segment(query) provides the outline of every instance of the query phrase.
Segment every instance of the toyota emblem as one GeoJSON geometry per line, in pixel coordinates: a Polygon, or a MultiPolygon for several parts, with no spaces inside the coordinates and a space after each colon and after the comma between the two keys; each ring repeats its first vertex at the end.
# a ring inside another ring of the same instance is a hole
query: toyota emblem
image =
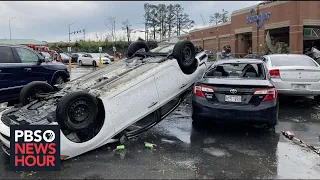
{"type": "Polygon", "coordinates": [[[237,93],[237,90],[236,89],[232,89],[231,88],[230,93],[235,94],[237,93]]]}

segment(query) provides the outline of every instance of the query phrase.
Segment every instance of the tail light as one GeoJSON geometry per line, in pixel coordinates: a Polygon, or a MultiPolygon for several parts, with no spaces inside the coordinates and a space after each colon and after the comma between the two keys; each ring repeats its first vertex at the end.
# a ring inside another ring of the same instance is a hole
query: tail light
{"type": "Polygon", "coordinates": [[[107,55],[104,57],[109,58],[109,56],[107,55]]]}
{"type": "Polygon", "coordinates": [[[269,73],[271,78],[280,78],[280,70],[278,69],[272,69],[274,70],[270,70],[269,73]]]}
{"type": "Polygon", "coordinates": [[[199,96],[204,98],[205,97],[203,93],[203,92],[207,92],[212,93],[215,91],[210,87],[206,86],[196,85],[195,87],[194,85],[194,89],[193,91],[195,95],[199,96]]]}
{"type": "Polygon", "coordinates": [[[255,91],[254,94],[255,95],[266,95],[264,99],[262,100],[264,101],[273,100],[271,99],[276,99],[277,97],[276,89],[275,88],[271,88],[269,89],[260,89],[255,91]]]}

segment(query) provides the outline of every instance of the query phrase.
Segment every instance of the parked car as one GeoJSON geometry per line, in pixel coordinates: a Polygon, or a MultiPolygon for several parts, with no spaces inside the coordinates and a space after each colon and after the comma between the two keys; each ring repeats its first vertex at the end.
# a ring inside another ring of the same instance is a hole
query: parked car
{"type": "Polygon", "coordinates": [[[277,92],[270,80],[266,66],[262,60],[254,59],[234,59],[230,60],[218,61],[209,68],[208,69],[201,79],[200,79],[195,83],[192,98],[192,119],[195,124],[204,121],[204,119],[209,119],[213,121],[220,121],[226,123],[248,123],[268,127],[272,127],[277,124],[278,118],[278,107],[277,92]]]}
{"type": "Polygon", "coordinates": [[[266,63],[272,82],[275,86],[279,94],[291,95],[306,96],[315,96],[316,101],[320,101],[320,67],[318,63],[313,59],[307,55],[289,54],[275,54],[271,55],[267,55],[263,57],[263,61],[266,63]]]}
{"type": "MultiPolygon", "coordinates": [[[[87,54],[89,53],[85,54],[82,54],[84,55],[78,57],[78,62],[79,66],[86,65],[91,65],[95,67],[99,65],[100,61],[100,54],[98,53],[87,54]]],[[[111,62],[112,61],[108,58],[101,56],[102,62],[104,64],[110,64],[111,62]]]]}
{"type": "Polygon", "coordinates": [[[78,61],[78,57],[83,55],[84,54],[86,53],[73,53],[71,56],[72,60],[72,63],[77,63],[78,61]]]}
{"type": "Polygon", "coordinates": [[[45,58],[35,51],[25,46],[15,45],[0,45],[0,90],[1,94],[0,99],[0,103],[5,102],[14,102],[19,99],[19,94],[25,85],[31,82],[36,81],[45,81],[52,85],[56,84],[60,84],[64,82],[69,81],[70,76],[66,66],[61,63],[53,62],[45,62],[45,58]]]}
{"type": "MultiPolygon", "coordinates": [[[[10,125],[23,123],[28,124],[39,124],[36,119],[42,118],[41,124],[59,124],[61,128],[61,158],[66,159],[74,157],[104,145],[111,142],[133,138],[157,124],[175,109],[182,101],[187,93],[191,91],[193,85],[197,78],[201,77],[206,69],[207,55],[203,52],[196,54],[194,45],[188,39],[175,44],[166,44],[154,51],[150,52],[147,44],[142,41],[133,42],[128,49],[128,58],[124,58],[103,68],[57,87],[58,91],[55,93],[37,95],[37,100],[16,109],[9,109],[0,113],[0,139],[4,144],[3,148],[5,152],[9,153],[10,143],[10,125]],[[144,48],[145,52],[137,51],[144,48]],[[16,119],[12,121],[13,113],[16,119]]],[[[45,86],[43,82],[38,82],[38,85],[42,84],[45,86]]],[[[28,87],[32,88],[33,84],[28,87]]]]}
{"type": "Polygon", "coordinates": [[[61,62],[64,63],[69,63],[69,60],[70,56],[68,56],[68,55],[64,53],[60,53],[61,58],[61,62]]]}
{"type": "Polygon", "coordinates": [[[46,59],[44,60],[51,61],[52,59],[51,55],[47,52],[39,52],[40,56],[41,55],[46,59]]]}
{"type": "Polygon", "coordinates": [[[103,56],[109,59],[113,62],[114,60],[114,56],[112,56],[107,53],[103,53],[103,56]]]}

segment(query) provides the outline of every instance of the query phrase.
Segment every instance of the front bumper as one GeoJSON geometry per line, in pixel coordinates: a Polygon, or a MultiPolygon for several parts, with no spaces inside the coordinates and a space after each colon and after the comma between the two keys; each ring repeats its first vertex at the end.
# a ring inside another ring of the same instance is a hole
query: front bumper
{"type": "Polygon", "coordinates": [[[206,99],[193,95],[192,100],[192,114],[193,118],[200,118],[209,119],[217,121],[220,121],[224,123],[258,123],[274,125],[277,124],[278,112],[278,100],[272,100],[264,102],[257,106],[243,106],[237,105],[239,106],[228,104],[214,104],[207,101],[206,99]]]}
{"type": "Polygon", "coordinates": [[[0,139],[4,146],[7,146],[5,147],[10,148],[10,127],[4,124],[1,119],[2,115],[5,111],[1,111],[3,112],[0,112],[0,139]]]}

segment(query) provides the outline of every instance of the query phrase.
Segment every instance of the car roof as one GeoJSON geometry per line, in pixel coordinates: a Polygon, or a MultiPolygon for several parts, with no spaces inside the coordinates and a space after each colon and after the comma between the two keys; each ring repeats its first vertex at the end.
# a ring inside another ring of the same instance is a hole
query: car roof
{"type": "Polygon", "coordinates": [[[13,47],[27,47],[29,46],[17,44],[0,44],[0,46],[13,47]]]}
{"type": "Polygon", "coordinates": [[[216,65],[224,64],[229,63],[252,63],[252,64],[259,63],[263,63],[263,61],[259,59],[249,59],[249,58],[247,59],[243,58],[245,59],[234,58],[236,59],[221,60],[216,61],[216,65]]]}
{"type": "Polygon", "coordinates": [[[268,55],[265,55],[271,58],[282,57],[296,58],[303,57],[309,57],[307,55],[301,54],[272,54],[268,55]]]}

